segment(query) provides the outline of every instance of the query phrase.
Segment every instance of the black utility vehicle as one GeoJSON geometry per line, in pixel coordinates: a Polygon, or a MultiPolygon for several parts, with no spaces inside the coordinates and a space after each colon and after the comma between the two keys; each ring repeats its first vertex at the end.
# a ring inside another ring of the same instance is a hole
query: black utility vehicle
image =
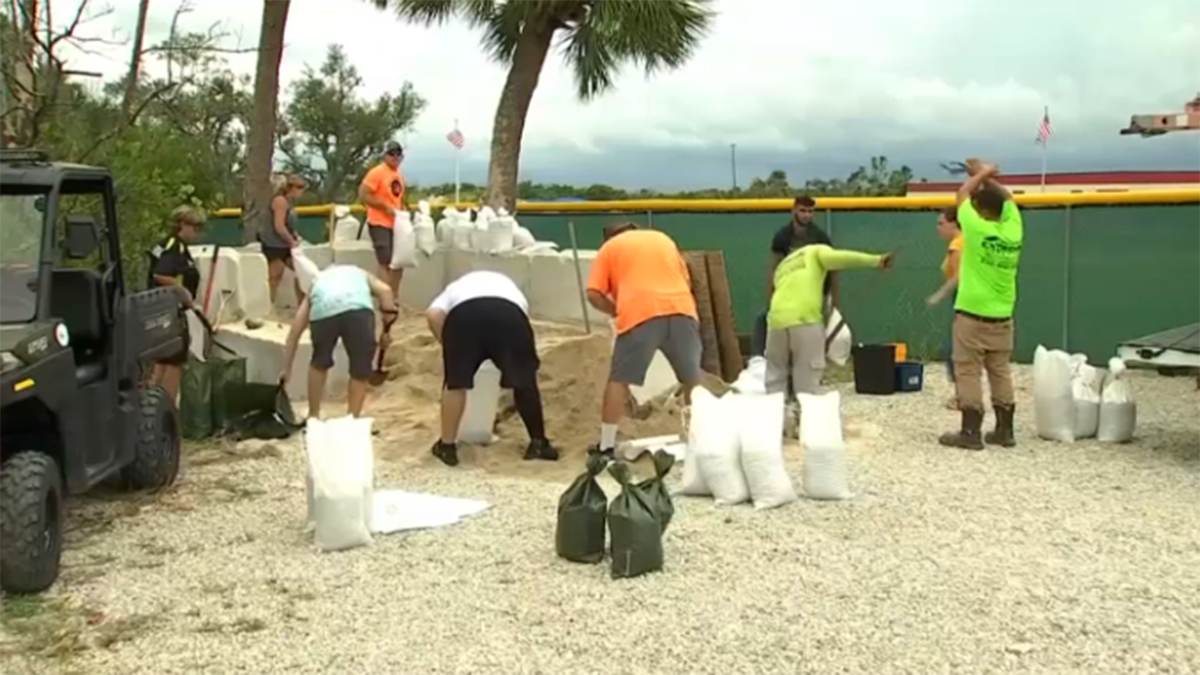
{"type": "Polygon", "coordinates": [[[0,150],[0,460],[0,586],[8,592],[37,593],[51,586],[58,577],[62,546],[65,496],[79,494],[111,478],[139,491],[170,486],[178,474],[181,445],[175,408],[161,388],[142,385],[141,372],[156,360],[179,352],[188,340],[181,294],[170,287],[130,293],[123,276],[113,180],[108,169],[50,161],[45,154],[31,150],[0,150]]]}

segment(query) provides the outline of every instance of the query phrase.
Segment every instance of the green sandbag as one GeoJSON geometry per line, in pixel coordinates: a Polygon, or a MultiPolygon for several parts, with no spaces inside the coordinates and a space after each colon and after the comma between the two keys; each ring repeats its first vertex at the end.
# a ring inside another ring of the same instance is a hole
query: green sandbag
{"type": "Polygon", "coordinates": [[[556,530],[556,551],[558,556],[574,562],[597,564],[603,560],[605,548],[605,516],[608,500],[606,495],[595,479],[609,461],[599,454],[588,457],[585,472],[578,477],[560,497],[556,530]]]}
{"type": "Polygon", "coordinates": [[[277,384],[248,383],[244,386],[240,397],[241,413],[236,423],[239,438],[276,439],[287,438],[302,425],[298,423],[289,398],[284,388],[277,384]]]}
{"type": "Polygon", "coordinates": [[[611,537],[611,575],[613,579],[637,577],[650,572],[661,570],[663,565],[662,528],[651,497],[630,483],[631,473],[629,466],[623,462],[615,462],[609,468],[609,472],[621,485],[621,491],[609,506],[607,518],[611,537]]]}
{"type": "Polygon", "coordinates": [[[183,437],[192,440],[200,440],[208,438],[213,434],[212,370],[206,362],[200,360],[189,354],[181,379],[179,412],[180,430],[183,437]]]}
{"type": "Polygon", "coordinates": [[[673,517],[675,510],[669,491],[666,486],[665,478],[675,463],[675,457],[669,453],[660,449],[653,454],[653,459],[656,475],[634,486],[646,495],[653,506],[660,523],[662,532],[665,532],[673,517]]]}
{"type": "Polygon", "coordinates": [[[212,413],[214,430],[219,433],[234,431],[238,419],[245,410],[245,404],[240,400],[244,397],[246,386],[246,358],[238,358],[211,360],[206,364],[211,372],[212,390],[212,413]]]}

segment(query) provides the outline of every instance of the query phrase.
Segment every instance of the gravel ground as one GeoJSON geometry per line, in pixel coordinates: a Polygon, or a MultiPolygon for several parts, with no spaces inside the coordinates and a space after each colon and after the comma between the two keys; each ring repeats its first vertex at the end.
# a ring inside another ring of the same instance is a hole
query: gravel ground
{"type": "MultiPolygon", "coordinates": [[[[606,565],[584,566],[557,560],[553,551],[554,510],[565,481],[517,478],[433,464],[423,443],[409,458],[379,463],[378,485],[491,500],[493,510],[451,528],[378,538],[373,548],[318,555],[301,530],[304,508],[301,451],[296,443],[196,449],[178,487],[156,498],[91,498],[76,505],[63,580],[41,605],[5,610],[4,672],[116,674],[209,672],[536,673],[1163,673],[1200,672],[1200,417],[1194,379],[1134,374],[1141,438],[1132,446],[1058,445],[1031,439],[1029,370],[1019,370],[1019,448],[972,453],[939,448],[934,438],[957,420],[943,405],[948,389],[933,371],[924,393],[879,399],[848,396],[844,406],[855,500],[839,503],[799,502],[772,512],[715,508],[708,500],[682,499],[665,541],[666,571],[637,580],[613,582],[606,565]]],[[[799,450],[789,448],[790,470],[800,477],[799,450]]]]}

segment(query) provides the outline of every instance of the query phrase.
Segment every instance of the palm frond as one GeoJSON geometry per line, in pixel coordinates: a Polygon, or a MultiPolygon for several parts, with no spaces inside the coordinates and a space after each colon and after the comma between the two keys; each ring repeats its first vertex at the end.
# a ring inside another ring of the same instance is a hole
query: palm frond
{"type": "Polygon", "coordinates": [[[368,0],[378,8],[385,8],[390,6],[399,17],[407,21],[428,27],[442,24],[452,17],[461,10],[464,3],[459,0],[368,0]]]}
{"type": "Polygon", "coordinates": [[[478,15],[481,20],[471,22],[483,28],[482,46],[491,58],[500,63],[510,63],[526,19],[528,6],[534,3],[513,0],[496,5],[488,0],[473,0],[480,3],[488,2],[494,6],[485,19],[482,13],[478,15]]]}
{"type": "Polygon", "coordinates": [[[562,44],[563,54],[573,70],[577,89],[577,95],[583,100],[589,100],[612,88],[613,79],[620,67],[620,59],[614,48],[613,25],[598,21],[584,21],[568,32],[562,44]]]}
{"type": "Polygon", "coordinates": [[[601,0],[590,5],[590,9],[573,25],[569,25],[564,44],[565,55],[571,63],[580,97],[586,100],[610,89],[621,62],[630,61],[642,65],[647,75],[663,69],[677,68],[688,60],[708,30],[714,14],[710,6],[710,0],[601,0]]]}

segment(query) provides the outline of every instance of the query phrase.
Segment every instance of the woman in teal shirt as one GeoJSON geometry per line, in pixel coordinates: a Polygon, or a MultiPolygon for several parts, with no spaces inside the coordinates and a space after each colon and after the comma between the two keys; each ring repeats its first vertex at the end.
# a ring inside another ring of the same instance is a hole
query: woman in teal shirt
{"type": "MultiPolygon", "coordinates": [[[[319,418],[321,402],[328,370],[334,365],[333,353],[339,341],[343,344],[349,361],[348,413],[356,417],[361,415],[377,348],[374,311],[377,302],[382,313],[394,318],[398,312],[394,296],[389,286],[361,268],[345,265],[334,265],[320,272],[313,283],[310,294],[301,301],[288,336],[280,382],[286,384],[291,374],[300,337],[306,328],[311,330],[312,350],[307,385],[310,418],[319,418]]],[[[379,339],[378,348],[385,349],[391,338],[386,329],[379,339]]]]}

